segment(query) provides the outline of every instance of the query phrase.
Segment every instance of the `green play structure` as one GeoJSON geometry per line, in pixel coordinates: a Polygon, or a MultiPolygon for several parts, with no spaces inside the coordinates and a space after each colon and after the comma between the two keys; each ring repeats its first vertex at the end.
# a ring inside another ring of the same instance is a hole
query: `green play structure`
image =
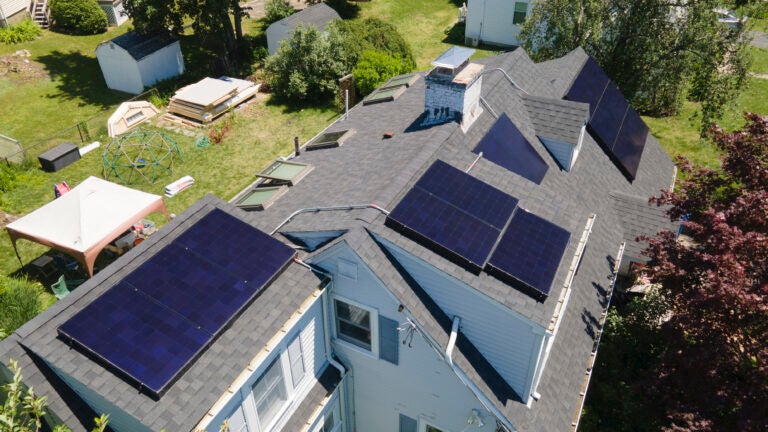
{"type": "Polygon", "coordinates": [[[103,151],[103,177],[108,180],[113,176],[117,178],[124,184],[132,184],[137,178],[143,178],[152,183],[164,172],[172,173],[174,160],[177,156],[183,162],[181,151],[174,140],[163,133],[139,128],[127,134],[116,138],[103,151]]]}

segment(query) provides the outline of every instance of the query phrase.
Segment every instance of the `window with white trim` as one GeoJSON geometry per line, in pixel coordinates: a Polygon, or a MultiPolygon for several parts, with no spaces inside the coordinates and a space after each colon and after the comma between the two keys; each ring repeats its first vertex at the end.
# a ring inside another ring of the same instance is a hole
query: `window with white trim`
{"type": "Polygon", "coordinates": [[[261,428],[264,429],[268,426],[278,413],[287,400],[287,390],[284,380],[280,357],[275,358],[262,375],[254,384],[252,388],[256,410],[261,428]]]}
{"type": "Polygon", "coordinates": [[[292,381],[294,388],[300,383],[306,372],[305,367],[303,351],[303,347],[301,339],[301,334],[299,333],[290,343],[287,350],[288,354],[292,381]]]}
{"type": "Polygon", "coordinates": [[[517,25],[525,22],[527,15],[528,3],[524,2],[515,2],[514,7],[513,20],[513,24],[517,25]]]}
{"type": "Polygon", "coordinates": [[[368,351],[373,351],[372,314],[370,310],[347,302],[339,299],[334,299],[335,309],[336,333],[338,338],[368,351]]]}

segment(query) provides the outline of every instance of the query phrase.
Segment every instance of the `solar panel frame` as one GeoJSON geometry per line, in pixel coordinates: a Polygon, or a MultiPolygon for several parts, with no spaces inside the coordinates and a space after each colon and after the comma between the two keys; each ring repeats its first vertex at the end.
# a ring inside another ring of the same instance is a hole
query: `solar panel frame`
{"type": "Polygon", "coordinates": [[[506,113],[502,114],[472,151],[477,154],[482,153],[484,158],[539,185],[548,171],[548,165],[531,144],[509,118],[506,113]]]}
{"type": "Polygon", "coordinates": [[[196,359],[289,264],[295,255],[294,249],[219,209],[215,208],[128,274],[120,281],[59,327],[59,335],[93,359],[155,399],[159,399],[196,359]],[[194,343],[179,347],[174,344],[184,339],[185,332],[195,335],[194,343]],[[183,333],[161,333],[154,339],[150,336],[165,328],[180,328],[183,333]],[[127,339],[120,344],[111,343],[115,338],[127,339]],[[164,352],[169,345],[177,356],[164,352]],[[162,359],[152,355],[157,352],[162,353],[162,359]],[[154,323],[149,329],[146,323],[154,323]]]}
{"type": "Polygon", "coordinates": [[[602,69],[592,57],[588,57],[579,74],[575,79],[565,96],[565,99],[578,102],[584,102],[589,104],[590,110],[590,119],[591,119],[610,80],[602,69]]]}
{"type": "Polygon", "coordinates": [[[630,105],[627,111],[620,131],[612,150],[621,167],[630,180],[634,180],[637,174],[649,131],[647,126],[636,111],[630,105]]]}
{"type": "Polygon", "coordinates": [[[611,152],[619,135],[624,118],[629,104],[619,90],[613,83],[609,83],[599,104],[590,122],[590,127],[592,128],[603,145],[611,152]]]}
{"type": "Polygon", "coordinates": [[[539,301],[544,301],[548,296],[571,237],[570,232],[522,208],[518,208],[496,247],[485,266],[485,271],[493,276],[514,286],[539,301]]]}

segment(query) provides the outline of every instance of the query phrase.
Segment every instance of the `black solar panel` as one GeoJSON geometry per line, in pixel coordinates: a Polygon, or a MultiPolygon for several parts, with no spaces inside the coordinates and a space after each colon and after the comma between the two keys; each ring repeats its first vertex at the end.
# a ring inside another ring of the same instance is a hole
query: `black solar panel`
{"type": "Polygon", "coordinates": [[[485,223],[456,207],[419,188],[412,188],[387,218],[387,225],[423,244],[446,258],[467,269],[476,273],[480,272],[493,246],[502,230],[485,223]]]}
{"type": "Polygon", "coordinates": [[[196,357],[287,265],[295,254],[291,248],[223,211],[215,209],[131,272],[121,281],[59,327],[60,334],[110,369],[155,398],[160,398],[170,385],[196,357]]]}
{"type": "Polygon", "coordinates": [[[414,186],[420,188],[457,207],[486,223],[502,230],[517,204],[518,200],[480,180],[440,160],[436,160],[414,186]]]}
{"type": "Polygon", "coordinates": [[[614,161],[620,169],[630,180],[634,180],[639,166],[648,132],[648,128],[626,99],[593,59],[590,56],[565,96],[566,99],[590,104],[589,130],[594,139],[600,143],[606,152],[614,161]]]}
{"type": "Polygon", "coordinates": [[[604,89],[609,82],[609,78],[604,72],[593,58],[589,57],[583,66],[580,73],[574,81],[566,95],[565,98],[572,101],[589,103],[590,108],[590,118],[592,117],[602,96],[604,89]]]}
{"type": "Polygon", "coordinates": [[[531,144],[522,134],[504,112],[472,151],[477,154],[483,153],[483,157],[539,185],[548,171],[548,166],[531,144]]]}
{"type": "Polygon", "coordinates": [[[517,204],[517,199],[441,161],[436,161],[398,204],[388,217],[386,225],[412,238],[450,260],[475,273],[480,273],[495,243],[517,204]]]}
{"type": "Polygon", "coordinates": [[[630,179],[635,179],[649,131],[646,125],[635,110],[629,106],[620,132],[613,149],[614,154],[623,167],[630,179]]]}
{"type": "Polygon", "coordinates": [[[518,207],[508,227],[502,236],[497,247],[486,265],[486,271],[498,278],[513,284],[542,302],[549,294],[553,281],[570,238],[570,232],[546,220],[518,207]]]}

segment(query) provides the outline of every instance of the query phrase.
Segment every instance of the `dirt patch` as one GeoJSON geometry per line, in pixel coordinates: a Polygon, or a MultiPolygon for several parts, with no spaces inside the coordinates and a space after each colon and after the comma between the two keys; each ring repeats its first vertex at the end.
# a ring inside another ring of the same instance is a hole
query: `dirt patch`
{"type": "Polygon", "coordinates": [[[43,65],[30,59],[30,53],[26,50],[19,50],[13,54],[6,56],[0,56],[0,77],[6,78],[15,81],[31,81],[49,76],[43,65]]]}

